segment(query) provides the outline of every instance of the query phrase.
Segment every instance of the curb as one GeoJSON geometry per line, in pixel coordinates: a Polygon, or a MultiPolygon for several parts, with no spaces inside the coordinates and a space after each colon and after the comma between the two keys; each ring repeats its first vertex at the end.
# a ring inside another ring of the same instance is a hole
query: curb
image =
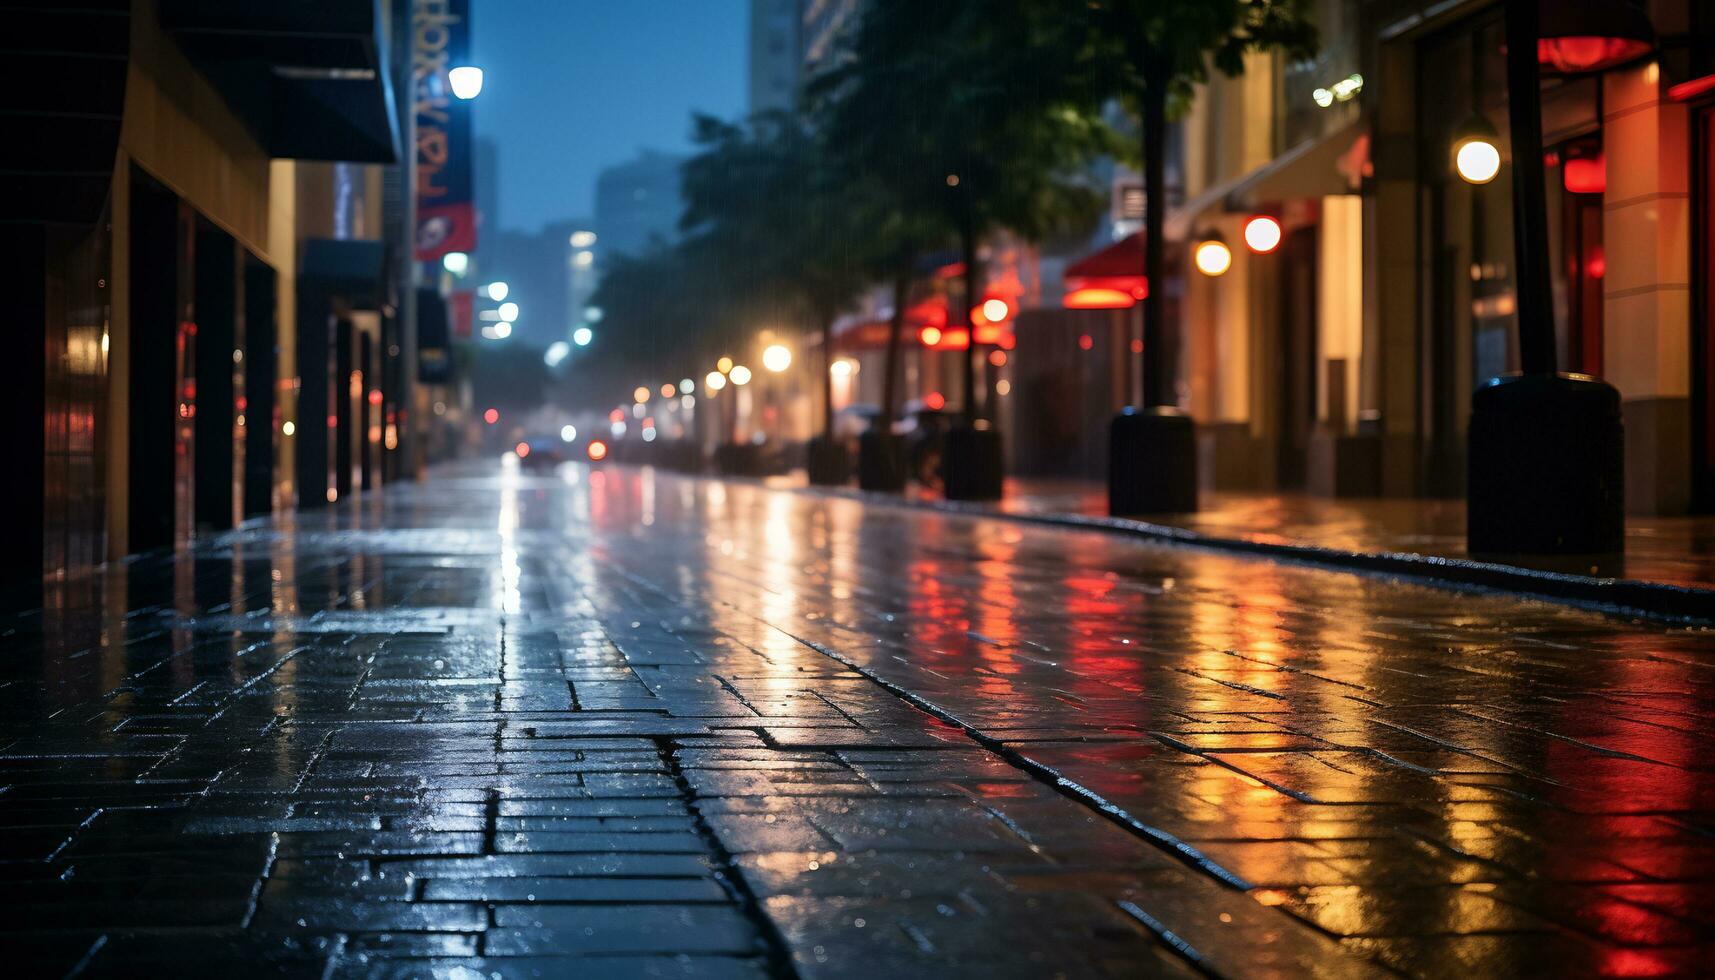
{"type": "Polygon", "coordinates": [[[1442,588],[1507,592],[1619,616],[1648,619],[1678,625],[1715,625],[1715,589],[1696,588],[1624,578],[1602,578],[1527,568],[1499,563],[1405,552],[1365,552],[1311,545],[1220,536],[1136,519],[1061,513],[1018,513],[1001,511],[980,503],[914,499],[845,487],[806,486],[775,489],[955,515],[1129,535],[1169,545],[1204,549],[1355,573],[1400,578],[1442,588]]]}

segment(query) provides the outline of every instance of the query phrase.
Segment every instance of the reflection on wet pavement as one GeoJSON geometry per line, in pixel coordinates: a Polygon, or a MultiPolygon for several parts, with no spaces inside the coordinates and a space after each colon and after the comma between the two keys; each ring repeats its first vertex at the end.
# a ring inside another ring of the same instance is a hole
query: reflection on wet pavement
{"type": "MultiPolygon", "coordinates": [[[[1147,516],[1147,522],[1190,531],[1210,539],[1308,547],[1367,554],[1382,553],[1467,559],[1463,499],[1393,498],[1333,498],[1303,493],[1204,491],[1198,512],[1147,516]]],[[[1625,556],[1597,560],[1517,556],[1485,559],[1538,570],[1602,578],[1623,578],[1684,588],[1715,590],[1715,514],[1680,516],[1627,515],[1625,556]]],[[[964,508],[988,508],[1014,515],[1067,515],[1105,519],[1109,516],[1106,486],[1087,481],[1025,477],[1007,479],[1004,499],[990,504],[960,504],[964,508]]],[[[921,504],[944,504],[936,493],[914,485],[906,493],[921,504]]],[[[770,478],[769,485],[784,487],[805,485],[801,474],[770,478]]]]}
{"type": "Polygon", "coordinates": [[[1709,632],[1642,626],[1548,605],[1160,547],[1118,536],[961,517],[619,468],[534,475],[476,465],[351,509],[240,530],[182,555],[117,566],[100,587],[10,631],[0,663],[0,844],[8,955],[31,975],[267,971],[309,976],[762,976],[1103,976],[1417,973],[1688,974],[1715,964],[1709,896],[1715,887],[1715,645],[1709,632]]]}

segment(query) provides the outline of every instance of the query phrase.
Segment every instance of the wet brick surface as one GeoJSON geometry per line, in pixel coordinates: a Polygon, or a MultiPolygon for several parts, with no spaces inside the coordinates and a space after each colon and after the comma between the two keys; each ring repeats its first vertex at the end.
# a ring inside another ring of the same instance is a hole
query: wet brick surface
{"type": "Polygon", "coordinates": [[[1502,596],[1463,594],[1159,546],[1114,536],[967,518],[620,469],[529,474],[474,466],[348,509],[239,530],[176,558],[148,557],[114,569],[98,592],[8,630],[0,661],[0,935],[13,975],[562,976],[982,976],[1684,974],[1715,969],[1715,633],[1635,624],[1502,596]]]}

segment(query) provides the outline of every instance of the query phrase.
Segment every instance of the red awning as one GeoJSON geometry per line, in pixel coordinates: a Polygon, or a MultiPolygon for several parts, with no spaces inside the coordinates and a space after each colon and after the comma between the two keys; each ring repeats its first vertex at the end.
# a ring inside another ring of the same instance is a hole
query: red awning
{"type": "Polygon", "coordinates": [[[1069,265],[1062,276],[1069,294],[1092,290],[1111,290],[1140,299],[1147,294],[1147,279],[1144,274],[1144,247],[1141,233],[1135,233],[1069,265]]]}
{"type": "Polygon", "coordinates": [[[1142,277],[1145,263],[1143,242],[1141,233],[1135,233],[1073,263],[1065,269],[1064,277],[1068,279],[1085,279],[1131,277],[1142,277]]]}

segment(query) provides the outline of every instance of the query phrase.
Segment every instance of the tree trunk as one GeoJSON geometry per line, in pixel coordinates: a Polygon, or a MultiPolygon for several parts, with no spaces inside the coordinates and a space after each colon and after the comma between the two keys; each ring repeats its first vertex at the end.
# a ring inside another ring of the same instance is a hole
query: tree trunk
{"type": "Polygon", "coordinates": [[[834,433],[834,410],[832,402],[833,389],[831,367],[834,361],[833,342],[833,316],[822,312],[820,317],[823,357],[821,380],[823,396],[823,435],[831,443],[834,433]]]}
{"type": "Polygon", "coordinates": [[[884,371],[882,402],[877,429],[883,434],[891,434],[898,414],[897,403],[900,366],[900,355],[911,276],[911,258],[903,258],[895,274],[893,285],[893,311],[890,319],[884,371]]]}
{"type": "Polygon", "coordinates": [[[1505,15],[1509,116],[1512,147],[1514,232],[1517,281],[1517,318],[1522,369],[1527,374],[1553,374],[1557,368],[1546,227],[1546,199],[1537,54],[1540,12],[1536,0],[1507,0],[1505,15]]]}
{"type": "Polygon", "coordinates": [[[1144,300],[1143,349],[1142,355],[1143,399],[1146,407],[1174,405],[1177,400],[1174,386],[1172,357],[1164,307],[1165,281],[1165,142],[1168,71],[1164,59],[1150,57],[1144,97],[1142,128],[1145,193],[1145,270],[1147,294],[1144,300]]]}
{"type": "MultiPolygon", "coordinates": [[[[973,311],[977,302],[980,274],[978,269],[976,239],[974,230],[967,221],[961,229],[961,246],[964,264],[964,305],[963,314],[959,319],[965,324],[967,331],[967,347],[963,357],[963,421],[966,426],[973,426],[977,418],[975,390],[975,360],[977,349],[973,311]]],[[[956,321],[949,310],[949,327],[956,321]]]]}

